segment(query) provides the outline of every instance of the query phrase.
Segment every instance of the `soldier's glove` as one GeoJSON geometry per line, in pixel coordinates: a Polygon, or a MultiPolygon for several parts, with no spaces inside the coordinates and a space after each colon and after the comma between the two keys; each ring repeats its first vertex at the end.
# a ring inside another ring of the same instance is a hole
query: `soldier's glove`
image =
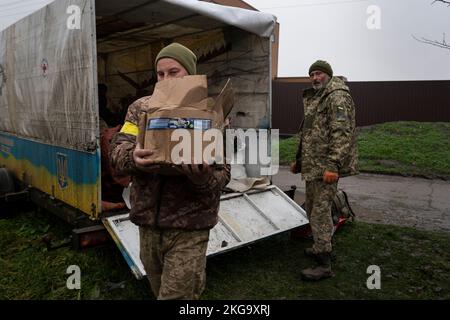
{"type": "Polygon", "coordinates": [[[291,162],[290,168],[290,172],[294,174],[296,174],[300,172],[300,169],[299,171],[297,167],[297,163],[296,161],[292,163],[291,162]]]}
{"type": "Polygon", "coordinates": [[[323,175],[323,181],[328,184],[330,184],[334,183],[338,181],[339,175],[337,173],[329,171],[325,171],[323,175]]]}

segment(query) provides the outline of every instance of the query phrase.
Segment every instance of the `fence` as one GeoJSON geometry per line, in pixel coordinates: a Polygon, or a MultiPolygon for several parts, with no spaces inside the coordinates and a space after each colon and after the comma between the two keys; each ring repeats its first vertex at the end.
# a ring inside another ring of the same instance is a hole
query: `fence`
{"type": "MultiPolygon", "coordinates": [[[[398,121],[443,122],[450,122],[450,81],[388,81],[384,82],[347,82],[355,103],[356,113],[356,126],[365,126],[383,122],[398,121]]],[[[300,82],[286,82],[279,80],[273,80],[272,127],[280,129],[280,135],[291,135],[297,133],[299,125],[303,117],[303,111],[302,94],[303,90],[310,87],[310,83],[300,82]]]]}

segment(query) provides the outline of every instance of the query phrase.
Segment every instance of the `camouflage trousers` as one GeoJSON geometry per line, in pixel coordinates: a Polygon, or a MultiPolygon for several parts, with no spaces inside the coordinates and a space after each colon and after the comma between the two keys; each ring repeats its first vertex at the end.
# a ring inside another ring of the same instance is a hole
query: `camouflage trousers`
{"type": "Polygon", "coordinates": [[[310,181],[306,181],[306,210],[312,231],[314,242],[312,249],[314,253],[332,252],[332,248],[331,239],[332,241],[333,223],[331,213],[332,202],[337,190],[337,183],[329,184],[326,183],[321,180],[314,180],[310,181]]]}
{"type": "Polygon", "coordinates": [[[153,292],[155,296],[159,300],[179,299],[198,300],[205,287],[206,279],[206,252],[209,239],[209,230],[190,231],[175,229],[159,230],[149,227],[145,227],[139,226],[140,238],[140,257],[143,264],[153,292]]]}

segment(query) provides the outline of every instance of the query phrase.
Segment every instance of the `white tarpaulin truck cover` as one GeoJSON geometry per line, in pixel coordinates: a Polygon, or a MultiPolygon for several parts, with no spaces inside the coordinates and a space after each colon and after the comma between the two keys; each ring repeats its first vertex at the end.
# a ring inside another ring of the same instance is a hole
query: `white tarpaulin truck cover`
{"type": "MultiPolygon", "coordinates": [[[[192,15],[193,19],[183,21],[188,24],[215,22],[216,25],[231,25],[262,37],[269,37],[276,22],[275,17],[269,14],[193,0],[167,0],[159,1],[137,0],[56,0],[17,22],[0,33],[0,69],[1,73],[0,110],[1,117],[0,131],[6,132],[52,145],[67,147],[77,150],[93,152],[98,148],[99,126],[98,122],[97,81],[97,40],[95,30],[96,16],[119,14],[122,19],[152,24],[163,23],[177,18],[184,19],[192,15]],[[68,9],[74,6],[81,9],[81,28],[77,29],[68,28],[68,18],[75,12],[68,9]]],[[[159,35],[162,40],[165,35],[159,35]]]]}
{"type": "Polygon", "coordinates": [[[276,22],[276,17],[270,14],[256,11],[213,4],[195,0],[164,0],[164,1],[184,8],[189,11],[197,13],[239,28],[258,35],[262,37],[270,37],[276,22]]]}
{"type": "Polygon", "coordinates": [[[95,28],[95,18],[93,14],[93,0],[57,0],[26,17],[0,32],[0,65],[5,78],[0,91],[0,131],[11,133],[53,145],[64,146],[83,151],[95,151],[98,128],[98,115],[96,99],[95,48],[95,38],[92,33],[95,28]],[[71,5],[80,8],[80,24],[84,27],[80,30],[67,28],[68,9],[71,5]]]}

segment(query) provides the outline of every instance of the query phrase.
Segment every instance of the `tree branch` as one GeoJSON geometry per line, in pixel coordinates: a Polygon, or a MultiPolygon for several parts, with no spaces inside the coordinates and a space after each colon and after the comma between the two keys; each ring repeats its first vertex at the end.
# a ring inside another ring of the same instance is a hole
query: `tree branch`
{"type": "MultiPolygon", "coordinates": [[[[446,43],[445,34],[444,32],[443,36],[443,40],[441,42],[434,40],[430,40],[422,37],[420,39],[413,35],[412,36],[414,39],[420,42],[431,45],[450,50],[450,45],[446,43]]],[[[450,0],[435,0],[430,4],[432,5],[437,2],[438,2],[449,5],[450,7],[450,0]]]]}
{"type": "Polygon", "coordinates": [[[434,3],[439,2],[446,4],[448,4],[450,7],[450,1],[440,0],[435,0],[431,3],[433,6],[434,3]]]}
{"type": "Polygon", "coordinates": [[[433,40],[431,40],[421,37],[423,38],[418,38],[413,35],[412,36],[413,38],[418,41],[423,43],[431,45],[450,50],[450,45],[446,43],[445,38],[445,36],[442,42],[437,41],[433,40]]]}

